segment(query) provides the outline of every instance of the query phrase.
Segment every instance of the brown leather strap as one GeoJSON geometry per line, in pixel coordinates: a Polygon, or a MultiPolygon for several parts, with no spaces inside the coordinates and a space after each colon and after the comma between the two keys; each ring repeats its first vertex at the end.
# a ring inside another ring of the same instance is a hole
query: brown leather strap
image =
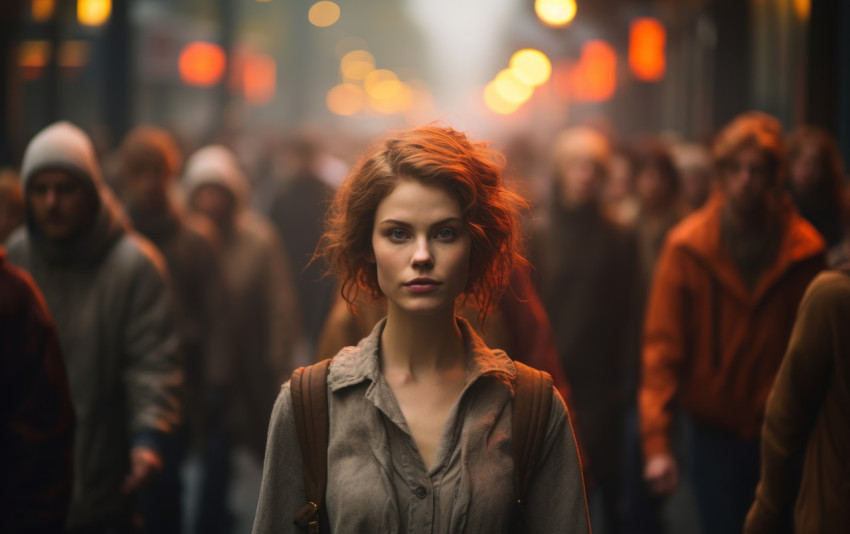
{"type": "Polygon", "coordinates": [[[301,452],[305,493],[308,502],[299,511],[294,519],[297,525],[307,528],[309,533],[329,532],[324,500],[327,478],[327,456],[329,437],[329,414],[327,398],[327,374],[331,359],[327,359],[310,366],[298,368],[293,372],[290,385],[295,423],[301,452]]]}
{"type": "Polygon", "coordinates": [[[530,367],[519,362],[514,362],[517,370],[513,412],[512,447],[514,463],[514,491],[517,504],[523,505],[533,470],[537,462],[540,449],[545,435],[552,403],[553,389],[553,380],[549,374],[530,367]]]}

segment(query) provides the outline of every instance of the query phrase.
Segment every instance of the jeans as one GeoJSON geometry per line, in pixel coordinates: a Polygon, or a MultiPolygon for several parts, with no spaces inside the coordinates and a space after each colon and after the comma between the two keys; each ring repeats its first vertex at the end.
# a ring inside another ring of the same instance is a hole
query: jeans
{"type": "Polygon", "coordinates": [[[701,522],[703,534],[725,534],[741,532],[748,511],[754,499],[755,491],[760,475],[760,441],[756,439],[748,441],[742,441],[735,436],[725,431],[709,428],[691,420],[689,424],[688,441],[690,471],[701,522]]]}

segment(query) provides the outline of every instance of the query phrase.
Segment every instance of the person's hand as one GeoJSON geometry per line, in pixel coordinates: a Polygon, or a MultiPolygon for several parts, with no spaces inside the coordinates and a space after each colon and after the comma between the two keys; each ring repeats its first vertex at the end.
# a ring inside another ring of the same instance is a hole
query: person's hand
{"type": "Polygon", "coordinates": [[[678,486],[678,470],[677,463],[673,456],[669,454],[664,453],[653,456],[647,461],[644,472],[644,477],[651,492],[657,495],[667,495],[673,492],[678,486]]]}
{"type": "Polygon", "coordinates": [[[137,446],[132,448],[130,456],[131,460],[130,465],[130,473],[126,476],[121,488],[122,492],[129,494],[134,492],[146,485],[162,470],[163,466],[162,460],[157,452],[147,447],[141,446],[137,446]]]}

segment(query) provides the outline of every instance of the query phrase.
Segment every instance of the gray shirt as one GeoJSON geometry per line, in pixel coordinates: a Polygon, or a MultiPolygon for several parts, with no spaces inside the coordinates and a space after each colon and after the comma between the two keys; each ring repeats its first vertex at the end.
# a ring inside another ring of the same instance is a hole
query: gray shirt
{"type": "MultiPolygon", "coordinates": [[[[326,503],[332,532],[489,533],[508,532],[513,504],[513,464],[511,442],[513,385],[516,373],[515,366],[503,351],[488,349],[465,320],[458,319],[468,347],[468,368],[465,388],[449,412],[432,466],[425,465],[394,395],[379,368],[379,342],[385,320],[355,347],[344,348],[332,361],[328,377],[330,425],[326,503]]],[[[538,463],[528,489],[526,510],[529,532],[589,532],[585,495],[576,445],[563,400],[553,388],[554,400],[538,463]]],[[[301,458],[292,412],[289,382],[285,383],[277,400],[270,424],[261,492],[254,528],[254,534],[299,532],[292,519],[305,502],[301,458]]]]}

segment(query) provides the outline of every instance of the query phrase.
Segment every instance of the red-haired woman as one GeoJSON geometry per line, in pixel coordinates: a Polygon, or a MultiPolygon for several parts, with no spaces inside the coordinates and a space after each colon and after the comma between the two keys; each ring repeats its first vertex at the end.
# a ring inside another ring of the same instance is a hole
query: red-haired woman
{"type": "MultiPolygon", "coordinates": [[[[388,315],[355,347],[344,348],[333,359],[327,376],[330,425],[325,505],[330,532],[510,532],[514,507],[512,440],[512,402],[517,367],[503,351],[489,349],[455,310],[464,299],[477,305],[483,317],[496,302],[515,263],[520,262],[517,210],[521,200],[503,188],[495,154],[453,129],[430,126],[395,133],[366,155],[337,192],[322,251],[341,281],[343,296],[351,303],[359,290],[387,297],[388,315]]],[[[524,519],[529,532],[589,532],[580,463],[570,423],[560,395],[552,388],[553,400],[541,449],[527,489],[524,519]]],[[[275,406],[270,426],[261,493],[254,532],[299,532],[292,519],[306,501],[289,381],[285,384],[275,406]]]]}

